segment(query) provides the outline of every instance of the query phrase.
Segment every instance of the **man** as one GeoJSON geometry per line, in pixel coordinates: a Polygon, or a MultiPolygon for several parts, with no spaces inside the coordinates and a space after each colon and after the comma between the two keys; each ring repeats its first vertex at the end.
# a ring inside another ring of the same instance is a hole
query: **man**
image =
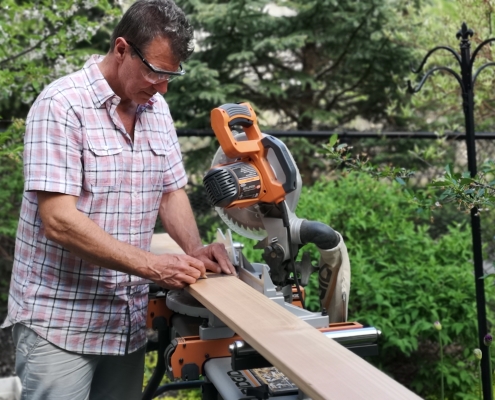
{"type": "Polygon", "coordinates": [[[161,95],[166,93],[170,79],[184,74],[181,63],[192,53],[192,30],[182,11],[170,0],[138,0],[127,11],[113,33],[109,52],[104,57],[92,56],[81,70],[54,82],[43,91],[33,105],[27,118],[24,155],[25,189],[17,238],[6,326],[14,325],[13,334],[16,347],[16,371],[23,384],[23,399],[106,399],[139,399],[141,393],[144,358],[147,285],[122,285],[145,278],[167,288],[180,288],[193,283],[208,270],[229,274],[234,272],[224,247],[219,244],[202,245],[189,202],[183,188],[187,182],[176,134],[167,104],[161,95]],[[188,255],[155,255],[148,252],[157,214],[170,234],[188,255]]]}

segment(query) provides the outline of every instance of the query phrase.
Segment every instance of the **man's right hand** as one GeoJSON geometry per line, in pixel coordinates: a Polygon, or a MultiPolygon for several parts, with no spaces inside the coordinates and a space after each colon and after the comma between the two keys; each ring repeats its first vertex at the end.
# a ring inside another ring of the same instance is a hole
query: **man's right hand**
{"type": "Polygon", "coordinates": [[[205,276],[206,270],[204,263],[197,259],[187,255],[177,254],[163,254],[161,255],[157,255],[157,262],[149,269],[149,278],[160,286],[170,289],[181,289],[188,285],[195,283],[200,277],[205,276]]]}

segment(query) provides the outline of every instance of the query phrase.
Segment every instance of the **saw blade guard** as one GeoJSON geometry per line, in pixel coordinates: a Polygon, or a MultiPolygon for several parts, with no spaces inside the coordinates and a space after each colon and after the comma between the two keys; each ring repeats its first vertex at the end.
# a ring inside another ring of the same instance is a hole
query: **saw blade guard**
{"type": "MultiPolygon", "coordinates": [[[[227,208],[219,207],[215,207],[215,210],[230,229],[242,236],[259,241],[268,236],[263,223],[263,215],[258,204],[255,204],[248,207],[241,208],[237,207],[227,208]]],[[[285,201],[289,210],[294,214],[300,197],[302,181],[299,171],[296,166],[296,186],[294,190],[286,195],[285,201]]],[[[286,179],[283,169],[274,151],[269,147],[267,154],[267,159],[277,180],[284,184],[286,179]]],[[[212,167],[219,164],[227,164],[235,162],[238,159],[227,156],[221,147],[219,147],[211,163],[212,167]]],[[[245,132],[232,131],[234,137],[237,142],[241,142],[249,140],[245,132]]],[[[296,165],[292,156],[283,142],[271,136],[271,140],[278,140],[280,146],[285,148],[294,165],[296,165]]]]}

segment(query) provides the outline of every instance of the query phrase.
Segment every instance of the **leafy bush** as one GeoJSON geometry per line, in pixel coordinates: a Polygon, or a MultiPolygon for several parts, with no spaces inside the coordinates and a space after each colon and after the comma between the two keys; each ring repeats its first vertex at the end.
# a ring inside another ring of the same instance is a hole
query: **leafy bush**
{"type": "Polygon", "coordinates": [[[22,122],[16,121],[8,130],[0,132],[0,320],[2,320],[6,311],[6,307],[8,295],[8,288],[13,260],[14,240],[16,232],[23,189],[22,163],[20,158],[22,151],[22,122]]]}
{"type": "MultiPolygon", "coordinates": [[[[416,214],[414,206],[409,204],[398,185],[377,181],[364,174],[353,173],[333,181],[320,181],[310,188],[304,188],[296,213],[299,217],[326,223],[342,234],[348,248],[352,270],[349,318],[381,329],[380,355],[369,360],[374,364],[424,397],[439,394],[440,368],[444,371],[447,398],[470,398],[477,387],[475,361],[471,352],[478,346],[473,268],[471,261],[471,234],[468,224],[453,224],[448,227],[448,233],[434,239],[429,235],[429,223],[416,214]],[[444,349],[444,366],[439,365],[438,333],[432,326],[435,320],[441,321],[443,328],[441,332],[444,349]]],[[[317,304],[317,277],[315,273],[307,289],[309,306],[317,304]]],[[[486,285],[487,301],[495,299],[493,285],[486,285]]],[[[315,263],[317,255],[316,249],[306,245],[311,251],[315,263]]],[[[246,249],[252,248],[252,243],[235,236],[246,243],[246,249]]]]}
{"type": "MultiPolygon", "coordinates": [[[[439,381],[438,346],[432,323],[437,320],[442,322],[442,340],[445,345],[446,360],[444,368],[448,398],[465,397],[475,386],[471,353],[477,345],[477,328],[470,228],[465,223],[448,226],[448,233],[433,240],[429,234],[427,222],[416,219],[414,206],[408,204],[398,185],[378,182],[365,175],[351,174],[345,178],[332,182],[320,182],[310,189],[304,190],[298,209],[298,215],[328,223],[342,234],[349,250],[352,269],[351,290],[349,312],[350,318],[376,327],[382,330],[381,355],[373,362],[423,396],[436,393],[439,381]]],[[[313,277],[309,293],[315,296],[316,277],[313,277]]],[[[493,299],[493,286],[488,286],[487,297],[493,299]]]]}

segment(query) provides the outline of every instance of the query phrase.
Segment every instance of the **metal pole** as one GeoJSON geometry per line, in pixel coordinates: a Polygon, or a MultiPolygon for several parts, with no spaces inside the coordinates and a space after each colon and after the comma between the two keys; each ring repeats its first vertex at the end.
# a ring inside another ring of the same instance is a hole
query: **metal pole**
{"type": "MultiPolygon", "coordinates": [[[[481,370],[482,380],[483,398],[491,400],[492,396],[490,357],[489,347],[484,344],[484,337],[488,332],[486,313],[486,306],[484,282],[481,278],[484,274],[483,269],[483,264],[481,230],[480,216],[477,207],[471,208],[471,220],[475,283],[478,324],[478,331],[479,347],[482,351],[481,370]]],[[[474,177],[477,173],[474,113],[474,98],[471,55],[470,54],[470,44],[469,37],[474,34],[464,23],[457,34],[457,38],[460,38],[461,69],[461,76],[463,84],[463,108],[465,119],[468,166],[471,177],[474,177]]]]}
{"type": "MultiPolygon", "coordinates": [[[[466,23],[463,23],[456,36],[460,41],[460,54],[450,47],[444,46],[437,46],[429,51],[417,69],[412,69],[414,73],[419,73],[431,55],[440,51],[450,53],[458,63],[461,71],[460,75],[450,67],[442,66],[433,67],[425,74],[418,85],[414,87],[408,82],[409,93],[418,93],[430,75],[438,71],[446,72],[452,75],[459,83],[462,93],[462,101],[465,123],[468,166],[471,177],[475,177],[477,172],[474,113],[474,85],[480,72],[489,67],[495,67],[495,62],[489,62],[480,67],[473,75],[472,69],[476,56],[485,45],[495,42],[495,38],[491,38],[484,41],[477,46],[472,55],[470,53],[470,37],[473,36],[473,31],[467,27],[466,23]]],[[[486,306],[483,275],[482,245],[480,216],[477,207],[472,207],[471,212],[471,220],[476,299],[479,347],[482,351],[481,372],[483,395],[484,400],[492,400],[491,372],[489,347],[484,344],[484,337],[488,332],[486,316],[486,306]]]]}

